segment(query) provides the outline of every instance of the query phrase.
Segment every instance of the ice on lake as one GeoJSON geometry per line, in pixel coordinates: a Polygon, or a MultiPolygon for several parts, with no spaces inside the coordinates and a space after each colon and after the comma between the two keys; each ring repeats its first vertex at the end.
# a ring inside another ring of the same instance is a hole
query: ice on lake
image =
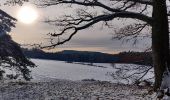
{"type": "Polygon", "coordinates": [[[103,67],[97,67],[85,65],[77,64],[67,63],[63,61],[44,60],[35,59],[32,59],[32,61],[39,67],[34,68],[32,71],[33,77],[34,79],[37,78],[45,77],[50,78],[63,79],[74,80],[91,79],[99,80],[104,81],[111,81],[113,80],[112,77],[107,75],[107,73],[112,71],[113,69],[111,65],[112,64],[100,64],[100,66],[105,66],[103,67]]]}
{"type": "MultiPolygon", "coordinates": [[[[84,66],[83,64],[67,63],[63,61],[45,60],[36,59],[32,59],[32,60],[38,67],[32,69],[32,75],[34,79],[35,80],[50,79],[64,79],[76,81],[78,80],[89,79],[93,79],[103,81],[117,82],[117,80],[114,80],[112,76],[108,75],[108,73],[115,73],[115,69],[113,68],[112,64],[106,63],[94,63],[95,66],[93,66],[87,65],[87,62],[84,66]]],[[[138,65],[132,64],[127,64],[125,65],[132,66],[136,66],[138,65]]],[[[122,66],[124,64],[115,64],[118,66],[122,66]]],[[[153,76],[150,74],[148,74],[148,76],[153,76]]]]}

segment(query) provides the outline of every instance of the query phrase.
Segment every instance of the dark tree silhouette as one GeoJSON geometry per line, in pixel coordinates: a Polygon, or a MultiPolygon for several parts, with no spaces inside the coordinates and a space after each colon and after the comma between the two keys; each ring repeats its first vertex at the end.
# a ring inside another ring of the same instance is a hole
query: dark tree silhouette
{"type": "Polygon", "coordinates": [[[109,22],[110,22],[115,19],[132,19],[136,20],[135,24],[133,24],[126,26],[119,31],[116,31],[116,33],[115,37],[119,39],[130,36],[134,38],[140,36],[141,34],[139,33],[144,33],[144,30],[148,27],[152,27],[150,36],[152,37],[152,45],[153,63],[155,74],[155,90],[156,90],[160,87],[162,79],[164,73],[166,68],[169,69],[169,31],[167,7],[166,0],[39,0],[39,1],[38,5],[42,7],[55,6],[63,5],[67,5],[71,8],[78,7],[76,14],[71,15],[65,15],[56,19],[49,19],[44,22],[57,26],[56,27],[60,28],[61,32],[59,33],[48,33],[51,37],[51,43],[53,44],[46,46],[43,47],[48,48],[54,47],[58,45],[63,44],[71,39],[77,32],[88,28],[99,22],[103,22],[106,26],[110,27],[109,22]],[[68,37],[66,39],[64,34],[67,34],[68,37]],[[100,8],[97,11],[96,8],[100,8]]]}
{"type": "Polygon", "coordinates": [[[21,77],[25,79],[26,80],[30,80],[31,78],[30,71],[29,67],[35,67],[35,64],[33,63],[25,57],[19,45],[11,39],[11,37],[6,33],[9,33],[14,26],[15,28],[15,23],[17,20],[2,10],[0,8],[0,78],[2,79],[4,74],[6,71],[5,69],[14,71],[15,73],[6,74],[7,77],[14,79],[21,78],[21,77]]]}

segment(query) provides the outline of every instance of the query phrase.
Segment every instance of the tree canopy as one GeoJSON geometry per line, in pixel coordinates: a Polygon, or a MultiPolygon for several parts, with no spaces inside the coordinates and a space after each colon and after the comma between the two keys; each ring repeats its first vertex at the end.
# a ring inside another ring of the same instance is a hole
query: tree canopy
{"type": "MultiPolygon", "coordinates": [[[[0,8],[0,75],[1,79],[3,78],[4,74],[6,75],[5,77],[11,78],[13,79],[22,78],[26,80],[30,80],[31,79],[30,70],[29,68],[31,67],[35,67],[35,64],[31,62],[31,61],[26,58],[22,51],[20,47],[20,45],[13,41],[9,35],[8,34],[15,26],[17,20],[2,10],[0,8]],[[10,73],[5,73],[8,71],[13,71],[10,73]]],[[[19,1],[18,2],[19,4],[19,1]]]]}

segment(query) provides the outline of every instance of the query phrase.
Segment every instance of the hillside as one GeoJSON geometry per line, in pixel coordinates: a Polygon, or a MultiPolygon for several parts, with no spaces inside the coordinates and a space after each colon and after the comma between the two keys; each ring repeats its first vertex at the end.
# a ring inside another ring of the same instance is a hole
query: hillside
{"type": "Polygon", "coordinates": [[[65,50],[60,52],[51,53],[45,52],[41,50],[37,49],[27,50],[29,49],[25,49],[23,50],[25,55],[30,58],[46,59],[53,60],[67,61],[70,62],[84,62],[99,63],[111,63],[119,61],[119,58],[111,54],[102,53],[98,52],[80,51],[69,50],[65,50]]]}
{"type": "Polygon", "coordinates": [[[151,65],[152,63],[151,52],[135,52],[131,51],[127,52],[121,52],[117,54],[110,54],[98,52],[84,51],[66,50],[58,52],[51,53],[42,51],[43,50],[35,49],[23,49],[24,54],[28,57],[31,58],[43,59],[54,60],[64,61],[71,62],[82,62],[99,63],[132,63],[146,65],[151,65]]]}

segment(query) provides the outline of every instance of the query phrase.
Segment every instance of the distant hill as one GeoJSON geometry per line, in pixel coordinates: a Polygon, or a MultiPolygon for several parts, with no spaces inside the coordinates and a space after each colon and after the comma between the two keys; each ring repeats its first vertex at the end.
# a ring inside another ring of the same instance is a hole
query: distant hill
{"type": "Polygon", "coordinates": [[[58,52],[53,53],[45,52],[41,50],[37,49],[23,49],[24,54],[28,57],[31,58],[43,59],[56,60],[71,62],[82,62],[99,63],[132,63],[146,65],[152,65],[152,63],[151,52],[135,52],[131,51],[127,52],[121,52],[117,54],[110,54],[98,52],[84,51],[66,50],[65,50],[58,52]]]}
{"type": "Polygon", "coordinates": [[[47,59],[54,60],[66,61],[71,62],[83,62],[98,63],[109,63],[118,62],[119,60],[119,58],[111,54],[97,52],[83,51],[66,50],[59,52],[51,53],[45,52],[41,50],[37,49],[33,49],[29,50],[27,49],[23,49],[24,54],[28,57],[31,58],[47,59]]]}

